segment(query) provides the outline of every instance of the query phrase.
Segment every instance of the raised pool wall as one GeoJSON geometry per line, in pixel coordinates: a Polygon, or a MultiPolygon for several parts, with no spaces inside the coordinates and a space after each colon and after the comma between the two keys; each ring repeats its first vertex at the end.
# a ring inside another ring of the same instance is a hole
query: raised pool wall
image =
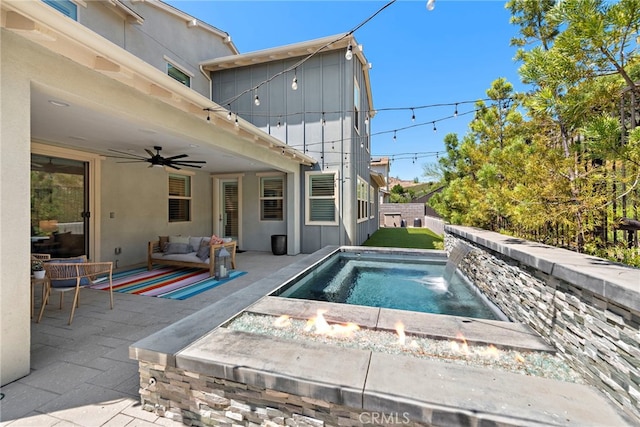
{"type": "Polygon", "coordinates": [[[473,248],[458,267],[472,282],[512,320],[529,325],[562,354],[570,365],[584,376],[585,380],[605,394],[640,425],[640,270],[582,254],[475,228],[445,225],[445,249],[448,253],[460,242],[473,248]]]}

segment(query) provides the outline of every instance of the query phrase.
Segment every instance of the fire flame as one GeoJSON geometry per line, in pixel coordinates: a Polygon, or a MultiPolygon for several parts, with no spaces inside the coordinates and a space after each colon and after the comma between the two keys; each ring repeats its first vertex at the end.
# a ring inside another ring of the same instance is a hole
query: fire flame
{"type": "Polygon", "coordinates": [[[356,331],[360,329],[358,325],[350,322],[342,325],[336,324],[329,324],[324,317],[326,310],[318,309],[316,316],[309,319],[306,324],[304,331],[309,332],[313,331],[315,333],[335,337],[349,337],[356,331]]]}
{"type": "Polygon", "coordinates": [[[405,345],[406,340],[406,336],[404,331],[405,327],[403,323],[399,321],[395,324],[395,328],[396,332],[398,335],[398,344],[403,345],[405,345]]]}
{"type": "Polygon", "coordinates": [[[279,317],[274,321],[274,326],[279,328],[283,328],[291,326],[291,321],[288,315],[283,315],[279,317]]]}
{"type": "Polygon", "coordinates": [[[470,353],[469,348],[469,347],[465,338],[462,334],[463,333],[458,332],[456,338],[462,342],[460,343],[453,341],[451,343],[451,348],[454,352],[468,354],[470,353]]]}

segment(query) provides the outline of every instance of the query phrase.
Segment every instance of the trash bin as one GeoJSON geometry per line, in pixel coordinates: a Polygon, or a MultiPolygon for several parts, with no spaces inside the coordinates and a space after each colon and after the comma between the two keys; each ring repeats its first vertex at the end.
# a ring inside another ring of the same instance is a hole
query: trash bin
{"type": "Polygon", "coordinates": [[[273,255],[285,255],[287,252],[287,235],[271,235],[271,247],[273,255]]]}
{"type": "Polygon", "coordinates": [[[413,226],[416,227],[422,227],[422,222],[420,218],[415,218],[414,221],[413,226]]]}
{"type": "Polygon", "coordinates": [[[406,227],[406,223],[404,219],[402,219],[400,225],[400,227],[406,227]]]}

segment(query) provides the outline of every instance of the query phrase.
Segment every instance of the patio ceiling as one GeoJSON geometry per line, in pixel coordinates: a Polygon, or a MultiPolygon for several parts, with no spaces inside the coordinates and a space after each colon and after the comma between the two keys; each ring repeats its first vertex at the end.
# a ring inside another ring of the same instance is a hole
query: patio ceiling
{"type": "Polygon", "coordinates": [[[240,118],[238,127],[228,121],[222,109],[206,97],[186,87],[162,72],[96,34],[84,26],[57,13],[52,13],[50,7],[41,2],[2,1],[3,27],[79,64],[128,86],[153,102],[159,101],[167,108],[173,108],[176,114],[187,114],[186,118],[199,132],[177,132],[168,125],[152,120],[148,113],[124,116],[115,108],[102,105],[100,101],[85,98],[33,83],[31,96],[32,140],[109,155],[109,148],[146,156],[145,150],[157,145],[163,147],[163,155],[189,154],[190,159],[207,161],[202,170],[217,173],[248,171],[261,171],[273,169],[292,170],[299,164],[314,164],[315,159],[295,150],[240,118]],[[211,127],[207,125],[205,108],[216,109],[211,114],[211,127]],[[202,132],[202,126],[208,126],[206,132],[202,132]]]}

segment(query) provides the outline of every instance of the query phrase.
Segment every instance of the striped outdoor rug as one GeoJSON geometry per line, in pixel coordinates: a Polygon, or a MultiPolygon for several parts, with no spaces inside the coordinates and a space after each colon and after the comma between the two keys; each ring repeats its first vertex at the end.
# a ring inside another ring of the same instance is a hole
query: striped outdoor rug
{"type": "MultiPolygon", "coordinates": [[[[149,272],[145,266],[119,272],[113,274],[113,291],[117,292],[172,299],[184,300],[225,283],[247,273],[239,271],[231,271],[228,278],[219,280],[209,276],[208,270],[196,268],[162,267],[156,267],[149,272]]],[[[108,281],[102,280],[90,288],[104,290],[109,290],[108,281]]]]}

